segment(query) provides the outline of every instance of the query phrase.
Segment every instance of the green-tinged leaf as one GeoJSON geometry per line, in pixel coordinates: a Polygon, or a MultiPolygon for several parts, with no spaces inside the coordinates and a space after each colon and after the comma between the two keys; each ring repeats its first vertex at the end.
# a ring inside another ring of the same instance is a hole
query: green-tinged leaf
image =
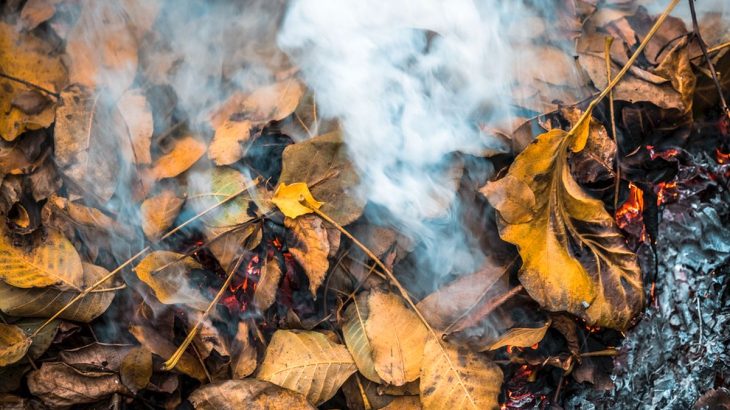
{"type": "Polygon", "coordinates": [[[375,369],[373,359],[373,348],[366,333],[365,326],[369,313],[367,298],[368,294],[366,291],[358,295],[353,302],[347,308],[344,313],[342,328],[345,343],[352,356],[359,371],[368,379],[380,384],[382,381],[375,369]]]}
{"type": "Polygon", "coordinates": [[[345,346],[333,342],[321,333],[309,331],[277,330],[273,335],[257,374],[258,379],[267,381],[300,393],[306,397],[309,402],[316,406],[330,399],[342,385],[348,377],[357,370],[353,360],[345,346]]]}
{"type": "Polygon", "coordinates": [[[0,323],[0,367],[6,366],[15,363],[24,357],[31,344],[31,339],[24,333],[22,329],[17,326],[0,323]]]}

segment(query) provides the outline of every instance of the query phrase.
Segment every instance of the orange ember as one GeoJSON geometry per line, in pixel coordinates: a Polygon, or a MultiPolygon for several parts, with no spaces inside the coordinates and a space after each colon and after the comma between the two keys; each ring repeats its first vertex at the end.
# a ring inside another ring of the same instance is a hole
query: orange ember
{"type": "Polygon", "coordinates": [[[677,156],[681,152],[676,149],[669,149],[664,151],[658,152],[654,151],[654,146],[650,145],[645,146],[649,152],[651,160],[658,158],[662,158],[666,160],[677,156]]]}
{"type": "Polygon", "coordinates": [[[670,182],[661,182],[657,185],[656,189],[657,197],[657,205],[660,205],[675,201],[678,199],[679,195],[677,188],[677,181],[672,181],[670,182]]]}
{"type": "Polygon", "coordinates": [[[616,220],[619,228],[624,229],[630,224],[641,219],[644,207],[643,196],[643,191],[632,183],[629,183],[630,190],[628,199],[616,210],[616,220]]]}
{"type": "Polygon", "coordinates": [[[715,151],[715,155],[717,163],[723,165],[721,164],[726,164],[730,163],[730,152],[728,153],[723,152],[719,147],[715,151]]]}

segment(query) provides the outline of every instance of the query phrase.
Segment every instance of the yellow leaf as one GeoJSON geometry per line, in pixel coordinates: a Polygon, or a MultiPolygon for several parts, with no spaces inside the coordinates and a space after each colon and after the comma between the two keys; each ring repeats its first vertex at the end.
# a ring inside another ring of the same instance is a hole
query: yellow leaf
{"type": "Polygon", "coordinates": [[[252,125],[250,121],[238,121],[226,120],[221,126],[217,128],[208,150],[208,157],[218,165],[229,165],[234,163],[242,158],[244,154],[242,143],[246,142],[250,137],[250,133],[252,125]]]}
{"type": "Polygon", "coordinates": [[[24,333],[22,329],[17,326],[0,323],[0,368],[16,362],[23,358],[31,344],[31,339],[24,333]]]}
{"type": "Polygon", "coordinates": [[[509,330],[485,350],[495,350],[505,346],[528,347],[535,345],[543,339],[550,326],[550,320],[545,325],[537,328],[513,328],[509,330]]]}
{"type": "MultiPolygon", "coordinates": [[[[76,290],[60,290],[54,287],[36,288],[19,288],[0,282],[0,310],[7,314],[19,317],[27,317],[48,318],[62,308],[80,293],[76,290]]],[[[101,291],[113,285],[113,279],[109,279],[98,291],[89,293],[61,314],[58,318],[79,322],[87,323],[105,312],[114,299],[115,291],[101,291]]],[[[90,285],[108,274],[106,268],[83,262],[83,287],[90,285]]]]}
{"type": "Polygon", "coordinates": [[[166,304],[185,304],[195,309],[204,311],[210,302],[198,290],[188,286],[188,274],[193,269],[202,269],[201,265],[190,257],[170,251],[154,251],[148,255],[134,268],[140,280],[147,284],[154,292],[159,301],[166,304]]]}
{"type": "Polygon", "coordinates": [[[56,285],[63,290],[69,289],[80,290],[84,287],[83,269],[80,257],[70,241],[57,231],[52,229],[48,229],[47,237],[40,243],[28,249],[14,246],[5,229],[5,224],[1,224],[0,231],[0,279],[9,285],[21,288],[42,287],[56,285]]]}
{"type": "Polygon", "coordinates": [[[206,149],[206,145],[191,135],[186,135],[175,142],[170,152],[157,159],[152,169],[152,175],[157,179],[171,178],[179,175],[187,170],[204,155],[206,149]]]}
{"type": "Polygon", "coordinates": [[[636,257],[627,247],[611,216],[604,208],[602,202],[589,196],[576,182],[570,172],[567,159],[568,149],[577,150],[582,149],[590,129],[581,124],[573,134],[556,128],[541,135],[516,158],[506,177],[490,183],[482,190],[498,212],[500,236],[506,241],[517,245],[523,264],[518,277],[528,293],[545,308],[552,311],[568,311],[585,319],[590,323],[623,330],[643,305],[641,274],[636,257]],[[530,213],[518,201],[504,201],[503,195],[516,192],[519,198],[534,197],[535,203],[530,213]],[[526,186],[532,193],[532,197],[525,192],[526,186]]]}
{"type": "Polygon", "coordinates": [[[316,406],[330,399],[342,385],[348,377],[357,370],[352,358],[344,346],[334,343],[322,333],[311,331],[277,330],[272,337],[256,377],[302,394],[306,397],[309,402],[316,406]]]}
{"type": "Polygon", "coordinates": [[[143,201],[140,207],[140,218],[143,232],[149,240],[155,240],[162,236],[168,228],[170,228],[177,217],[185,200],[179,197],[171,190],[165,190],[156,195],[143,201]]]}
{"type": "MultiPolygon", "coordinates": [[[[32,83],[50,91],[59,91],[66,81],[66,70],[58,57],[54,57],[52,46],[32,34],[22,34],[14,27],[5,23],[0,23],[0,65],[3,73],[32,83]]],[[[0,78],[0,127],[0,137],[8,141],[13,141],[24,131],[48,127],[53,123],[55,116],[53,102],[47,95],[33,87],[5,78],[0,78]]]]}
{"type": "Polygon", "coordinates": [[[426,343],[420,377],[420,392],[421,402],[425,410],[458,409],[471,409],[478,410],[495,409],[499,408],[497,398],[500,391],[503,378],[502,372],[498,366],[490,361],[488,357],[482,353],[476,353],[441,342],[430,336],[426,343]]]}
{"type": "Polygon", "coordinates": [[[372,290],[368,298],[368,306],[369,314],[365,324],[365,329],[373,350],[373,361],[376,372],[384,382],[398,386],[416,380],[419,376],[423,355],[424,348],[428,334],[427,329],[412,310],[408,309],[401,297],[391,293],[379,290],[372,290]]]}
{"type": "Polygon", "coordinates": [[[317,290],[323,282],[329,267],[328,257],[330,249],[327,231],[323,225],[322,219],[314,215],[307,215],[295,219],[285,218],[284,225],[291,230],[294,235],[296,240],[289,244],[289,249],[292,255],[302,267],[309,280],[309,286],[311,294],[316,297],[317,290]]]}
{"type": "Polygon", "coordinates": [[[314,199],[306,184],[302,182],[298,182],[288,185],[282,182],[277,188],[272,201],[282,212],[286,216],[290,218],[295,218],[313,212],[312,209],[318,209],[324,204],[314,199]]]}

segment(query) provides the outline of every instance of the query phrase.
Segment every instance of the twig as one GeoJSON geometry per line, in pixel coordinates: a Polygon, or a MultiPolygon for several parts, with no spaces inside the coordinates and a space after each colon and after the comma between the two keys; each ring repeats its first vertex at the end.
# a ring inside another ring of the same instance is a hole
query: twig
{"type": "Polygon", "coordinates": [[[730,41],[728,41],[715,46],[714,46],[708,49],[708,53],[714,53],[728,47],[730,47],[730,41]]]}
{"type": "MultiPolygon", "coordinates": [[[[613,92],[609,92],[609,106],[611,129],[615,145],[615,173],[614,196],[614,213],[618,212],[618,203],[620,187],[620,158],[619,143],[616,130],[615,119],[615,112],[613,92]]],[[[604,43],[604,49],[606,65],[607,83],[611,83],[611,68],[610,49],[613,42],[613,37],[607,36],[604,43]]]]}
{"type": "Polygon", "coordinates": [[[607,96],[629,70],[631,68],[651,39],[656,33],[660,27],[680,0],[672,0],[670,3],[659,17],[633,54],[612,81],[608,82],[607,86],[603,90],[595,99],[593,99],[578,121],[572,127],[568,134],[574,134],[578,128],[591,114],[593,109],[603,98],[607,96]]]}
{"type": "MultiPolygon", "coordinates": [[[[119,272],[143,255],[152,248],[152,243],[128,259],[116,268],[81,292],[43,323],[30,337],[34,337],[49,324],[77,302],[86,296],[92,291],[113,277],[119,272]]],[[[245,192],[250,188],[259,183],[258,179],[250,184],[214,205],[197,214],[170,231],[159,239],[158,242],[165,240],[183,228],[211,211],[237,197],[245,192]]]]}
{"type": "Polygon", "coordinates": [[[730,118],[730,111],[724,97],[721,86],[717,77],[717,73],[711,60],[708,55],[707,47],[702,37],[700,32],[697,18],[694,4],[695,0],[688,0],[690,8],[694,34],[698,42],[703,55],[711,74],[712,79],[719,95],[721,107],[727,117],[730,118]]]}
{"type": "Polygon", "coordinates": [[[34,88],[47,94],[52,96],[57,99],[60,99],[60,94],[49,90],[45,88],[22,79],[5,73],[0,69],[0,77],[2,77],[12,81],[18,82],[32,88],[34,88]]]}
{"type": "Polygon", "coordinates": [[[213,308],[221,298],[223,294],[228,288],[235,274],[244,258],[244,255],[241,255],[229,272],[225,281],[214,298],[200,317],[193,328],[188,333],[185,339],[173,354],[163,365],[162,370],[170,370],[174,368],[195,336],[196,336],[202,324],[209,315],[213,308]]]}

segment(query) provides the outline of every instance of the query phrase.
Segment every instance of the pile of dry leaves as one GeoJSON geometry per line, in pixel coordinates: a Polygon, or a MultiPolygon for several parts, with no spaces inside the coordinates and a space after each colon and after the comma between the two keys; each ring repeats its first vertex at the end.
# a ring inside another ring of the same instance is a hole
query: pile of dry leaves
{"type": "MultiPolygon", "coordinates": [[[[556,16],[575,50],[534,42],[546,62],[580,72],[584,83],[563,83],[567,76],[526,76],[514,87],[522,95],[515,130],[497,131],[479,123],[485,138],[500,138],[510,149],[460,158],[456,190],[463,219],[490,256],[479,271],[450,276],[430,289],[413,268],[420,241],[368,217],[368,204],[355,190],[361,178],[348,157],[346,139],[337,119],[319,118],[316,99],[285,54],[270,46],[275,35],[260,28],[231,45],[217,65],[206,61],[204,48],[193,78],[173,34],[196,29],[196,10],[189,11],[190,26],[168,29],[176,2],[45,0],[0,2],[0,177],[0,408],[186,408],[207,409],[270,408],[440,409],[539,408],[562,405],[567,393],[590,384],[611,390],[611,364],[623,337],[655,298],[656,244],[660,208],[706,190],[728,190],[730,117],[723,97],[730,95],[729,23],[711,15],[700,22],[703,36],[668,12],[655,16],[632,1],[556,1],[556,16]],[[242,85],[239,67],[275,73],[254,87],[242,85]],[[711,171],[689,175],[682,172],[699,155],[715,164],[711,171]],[[190,82],[189,95],[177,94],[180,82],[190,82]],[[482,172],[486,163],[497,165],[494,175],[482,172]]],[[[255,8],[282,9],[282,3],[255,8]]]]}

